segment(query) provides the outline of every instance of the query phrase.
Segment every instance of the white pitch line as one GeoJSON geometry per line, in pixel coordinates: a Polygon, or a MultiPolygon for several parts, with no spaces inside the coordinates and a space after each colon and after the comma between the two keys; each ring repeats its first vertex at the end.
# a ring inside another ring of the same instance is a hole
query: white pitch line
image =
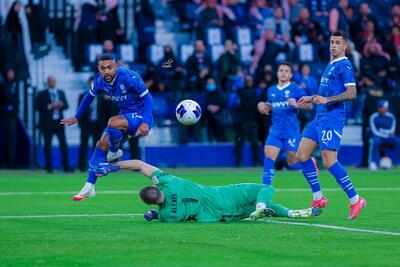
{"type": "Polygon", "coordinates": [[[265,220],[265,222],[279,224],[284,224],[302,226],[312,227],[330,229],[344,231],[359,232],[376,234],[389,235],[400,236],[400,232],[394,232],[377,230],[373,230],[356,228],[337,226],[332,225],[316,224],[311,223],[295,222],[282,221],[270,220],[265,220]]]}
{"type": "MultiPolygon", "coordinates": [[[[0,220],[21,219],[37,219],[58,218],[74,218],[97,217],[140,217],[144,214],[55,214],[53,215],[26,215],[4,216],[0,216],[0,220]]],[[[355,232],[359,232],[376,234],[389,235],[400,236],[400,232],[395,232],[376,230],[363,229],[346,227],[337,226],[331,225],[317,224],[298,222],[294,222],[271,220],[265,220],[261,222],[291,225],[303,226],[321,228],[337,230],[355,232]]]]}
{"type": "Polygon", "coordinates": [[[0,220],[5,219],[34,219],[53,218],[62,218],[91,217],[134,217],[143,216],[143,214],[55,214],[53,215],[25,215],[5,216],[0,216],[0,220]]]}
{"type": "MultiPolygon", "coordinates": [[[[76,191],[56,191],[52,192],[0,192],[0,196],[20,196],[41,195],[69,195],[76,194],[76,191]]],[[[96,191],[97,194],[113,195],[120,194],[137,194],[140,192],[136,190],[106,190],[102,191],[96,191]]],[[[358,191],[400,191],[400,187],[381,187],[383,188],[375,187],[368,188],[357,188],[358,191]]],[[[285,189],[276,189],[276,191],[281,192],[308,192],[311,190],[307,188],[287,188],[285,189]]],[[[343,190],[338,187],[336,188],[323,188],[323,191],[334,192],[343,190]]]]}

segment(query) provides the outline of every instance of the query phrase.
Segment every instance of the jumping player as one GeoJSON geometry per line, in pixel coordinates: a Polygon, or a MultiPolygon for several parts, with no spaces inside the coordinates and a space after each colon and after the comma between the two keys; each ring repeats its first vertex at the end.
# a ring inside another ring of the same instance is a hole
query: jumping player
{"type": "Polygon", "coordinates": [[[93,101],[96,95],[103,93],[119,106],[120,110],[120,114],[112,117],[109,119],[107,127],[104,131],[100,140],[96,143],[96,147],[89,164],[88,176],[87,181],[79,193],[72,198],[74,201],[80,201],[86,198],[93,197],[95,194],[94,186],[97,179],[93,169],[96,164],[106,161],[111,162],[121,157],[123,153],[120,147],[122,140],[134,135],[147,136],[152,125],[152,113],[153,99],[139,74],[135,72],[122,67],[117,67],[114,56],[110,54],[104,54],[99,57],[98,64],[98,68],[99,72],[96,76],[92,87],[84,97],[74,117],[61,120],[61,124],[72,125],[76,123],[80,117],[93,101]]]}
{"type": "MultiPolygon", "coordinates": [[[[297,116],[297,112],[298,106],[297,102],[301,97],[305,96],[305,91],[297,85],[290,82],[294,71],[290,63],[281,63],[278,67],[277,76],[278,80],[278,84],[273,86],[268,89],[268,102],[259,102],[257,106],[259,113],[266,115],[272,111],[272,123],[268,137],[265,142],[264,151],[265,156],[264,160],[263,181],[264,184],[271,185],[274,174],[274,167],[275,161],[282,149],[286,152],[289,168],[294,169],[302,168],[296,159],[296,152],[301,139],[299,122],[297,116]]],[[[311,109],[313,104],[304,105],[304,108],[311,109]]]]}
{"type": "Polygon", "coordinates": [[[301,164],[303,173],[313,192],[313,200],[310,206],[323,208],[327,206],[328,202],[327,198],[323,196],[318,179],[318,173],[310,157],[315,149],[319,146],[321,151],[324,165],[335,178],[337,182],[346,193],[350,201],[350,215],[347,219],[356,219],[362,208],[366,205],[366,201],[358,195],[346,171],[341,163],[337,159],[341,139],[345,120],[345,105],[344,101],[348,100],[355,99],[357,94],[353,68],[350,62],[345,56],[345,52],[347,44],[347,35],[342,31],[334,31],[330,38],[330,46],[331,60],[325,70],[321,78],[318,95],[310,96],[306,96],[300,99],[298,103],[300,107],[313,103],[318,105],[316,117],[304,130],[303,135],[296,157],[301,164]]]}
{"type": "Polygon", "coordinates": [[[115,164],[103,163],[98,164],[95,171],[97,175],[104,176],[108,174],[112,171],[117,171],[121,169],[138,170],[144,175],[148,177],[154,182],[155,186],[148,186],[141,190],[139,195],[143,202],[150,205],[158,205],[159,211],[153,210],[145,213],[145,218],[148,220],[157,219],[163,222],[182,222],[187,221],[214,222],[218,221],[225,222],[236,221],[250,217],[254,221],[261,218],[273,216],[278,217],[301,218],[308,218],[320,215],[321,209],[315,207],[299,210],[291,210],[272,201],[272,196],[275,190],[272,186],[260,184],[234,184],[223,186],[204,186],[185,179],[179,178],[164,172],[159,169],[140,160],[129,160],[127,161],[121,161],[115,164]]]}

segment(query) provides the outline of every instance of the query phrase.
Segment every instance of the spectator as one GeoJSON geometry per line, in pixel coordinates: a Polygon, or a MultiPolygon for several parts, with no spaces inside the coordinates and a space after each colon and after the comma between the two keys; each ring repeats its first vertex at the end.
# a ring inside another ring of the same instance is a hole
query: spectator
{"type": "Polygon", "coordinates": [[[22,5],[20,1],[15,1],[12,5],[10,10],[7,16],[5,26],[7,34],[9,39],[9,43],[12,44],[9,48],[9,50],[6,54],[7,56],[6,63],[8,67],[12,67],[15,72],[15,77],[16,81],[24,80],[28,78],[29,74],[28,65],[24,48],[23,31],[21,23],[18,15],[21,9],[22,5]]]}
{"type": "Polygon", "coordinates": [[[198,12],[197,30],[197,37],[198,39],[202,39],[204,38],[205,30],[212,27],[223,28],[224,26],[224,12],[225,12],[223,8],[217,4],[217,0],[204,0],[203,4],[199,8],[197,12],[198,12]]]}
{"type": "Polygon", "coordinates": [[[388,52],[391,57],[395,56],[396,54],[396,43],[400,43],[400,26],[393,26],[390,31],[386,38],[385,48],[384,50],[388,52]]]}
{"type": "Polygon", "coordinates": [[[231,40],[226,40],[225,43],[225,51],[220,57],[217,62],[217,66],[219,74],[219,79],[221,83],[223,88],[225,89],[226,82],[228,81],[229,77],[235,75],[237,69],[242,66],[242,63],[240,59],[236,54],[236,47],[231,40]]]}
{"type": "Polygon", "coordinates": [[[319,44],[324,42],[324,38],[322,29],[320,24],[310,19],[310,15],[309,10],[305,7],[301,7],[299,14],[299,19],[293,25],[292,30],[292,34],[293,40],[296,45],[307,44],[305,43],[319,44]]]}
{"type": "Polygon", "coordinates": [[[238,77],[245,80],[240,81],[243,87],[233,86],[233,90],[230,95],[229,102],[229,106],[232,110],[233,117],[234,121],[235,139],[234,151],[235,155],[235,166],[239,167],[242,163],[242,152],[245,139],[250,143],[252,156],[251,157],[251,162],[253,166],[257,165],[259,157],[258,156],[258,131],[256,122],[257,104],[258,99],[257,96],[257,92],[254,86],[253,80],[251,76],[242,77],[244,76],[239,70],[238,77]]]}
{"type": "Polygon", "coordinates": [[[74,66],[78,69],[82,67],[88,63],[86,56],[86,51],[87,45],[97,43],[97,13],[99,9],[98,3],[94,0],[81,0],[76,2],[76,16],[74,28],[77,34],[77,39],[76,50],[74,53],[74,66]]]}
{"type": "Polygon", "coordinates": [[[397,89],[400,88],[400,74],[399,76],[400,70],[400,40],[397,40],[395,44],[395,54],[393,54],[390,60],[389,64],[388,73],[388,77],[392,80],[394,84],[392,86],[397,89]]]}
{"type": "Polygon", "coordinates": [[[207,125],[207,134],[209,142],[215,141],[220,142],[226,141],[224,129],[225,122],[227,118],[223,115],[226,114],[223,112],[226,106],[225,101],[220,91],[217,87],[216,81],[212,78],[208,78],[206,84],[205,89],[206,87],[205,103],[204,120],[207,125]]]}
{"type": "Polygon", "coordinates": [[[188,74],[189,83],[192,83],[191,87],[196,90],[202,90],[204,87],[205,79],[211,74],[212,68],[212,62],[210,57],[206,53],[206,49],[203,41],[198,39],[195,43],[195,50],[193,54],[189,57],[186,63],[186,67],[188,74]]]}
{"type": "Polygon", "coordinates": [[[365,31],[368,22],[371,21],[376,25],[377,25],[375,17],[372,13],[368,4],[369,3],[363,2],[365,3],[361,3],[359,10],[359,14],[354,21],[350,26],[351,36],[356,37],[360,33],[365,31]]]}
{"type": "Polygon", "coordinates": [[[168,45],[167,45],[165,46],[164,47],[164,56],[162,60],[160,62],[158,66],[158,73],[160,73],[160,82],[161,82],[166,85],[165,86],[166,91],[172,91],[176,90],[170,84],[178,68],[180,68],[180,65],[178,60],[174,53],[172,46],[168,45]]]}
{"type": "Polygon", "coordinates": [[[388,112],[389,108],[389,102],[386,100],[380,100],[377,106],[378,112],[376,112],[371,115],[369,120],[371,132],[370,142],[369,165],[369,169],[373,171],[377,170],[377,165],[380,161],[380,157],[379,153],[382,145],[387,148],[394,149],[400,145],[400,137],[395,136],[396,122],[396,118],[392,113],[388,112]]]}
{"type": "Polygon", "coordinates": [[[353,10],[349,5],[349,1],[347,0],[339,0],[337,5],[336,5],[330,10],[329,17],[329,28],[330,32],[333,32],[338,30],[342,30],[346,32],[347,33],[349,33],[351,20],[353,17],[354,12],[353,10]]]}
{"type": "Polygon", "coordinates": [[[273,31],[276,39],[276,41],[281,42],[283,43],[286,38],[290,39],[291,33],[291,26],[288,20],[284,19],[283,14],[283,9],[280,7],[276,7],[274,11],[274,17],[266,19],[264,23],[264,30],[269,30],[269,29],[273,31]]]}
{"type": "Polygon", "coordinates": [[[155,24],[156,16],[149,1],[150,0],[142,0],[140,5],[138,5],[135,11],[135,25],[137,30],[138,42],[139,46],[138,48],[139,52],[139,56],[138,60],[141,62],[146,62],[146,50],[147,46],[155,43],[155,24]]]}
{"type": "Polygon", "coordinates": [[[250,12],[249,23],[255,33],[256,37],[257,38],[261,36],[262,31],[264,27],[264,21],[269,18],[273,17],[273,11],[272,7],[267,5],[268,4],[266,0],[253,0],[251,5],[250,12]]]}
{"type": "Polygon", "coordinates": [[[375,107],[377,106],[378,101],[384,97],[384,91],[382,87],[377,83],[374,74],[370,73],[366,73],[362,79],[358,87],[362,88],[361,96],[364,100],[362,110],[362,136],[363,146],[362,161],[359,167],[368,167],[369,140],[369,119],[372,114],[376,111],[375,107]]]}
{"type": "MultiPolygon", "coordinates": [[[[78,121],[81,131],[79,153],[79,168],[82,172],[87,170],[87,150],[90,136],[92,139],[92,148],[94,149],[96,142],[100,139],[103,129],[106,127],[108,119],[112,116],[118,114],[118,107],[116,107],[114,103],[107,99],[107,96],[103,95],[98,95],[95,99],[91,105],[81,116],[78,121]]],[[[90,77],[87,83],[87,91],[91,88],[93,81],[94,77],[90,77]]],[[[79,101],[78,106],[83,99],[83,98],[86,93],[86,91],[79,96],[79,101]]]]}
{"type": "MultiPolygon", "coordinates": [[[[272,117],[263,115],[257,111],[256,116],[256,122],[258,130],[258,140],[263,143],[266,139],[269,133],[269,128],[271,124],[271,118],[272,117]]],[[[256,89],[256,91],[258,99],[257,103],[260,102],[267,102],[268,100],[268,88],[273,84],[272,79],[272,73],[270,74],[267,73],[264,75],[268,77],[260,81],[256,89]]]]}
{"type": "Polygon", "coordinates": [[[366,22],[366,26],[364,31],[359,33],[359,34],[356,38],[356,48],[361,51],[362,51],[367,43],[382,43],[382,39],[379,33],[376,28],[376,26],[374,22],[370,20],[366,22]]]}
{"type": "Polygon", "coordinates": [[[287,14],[286,19],[288,19],[290,23],[290,24],[295,25],[296,22],[300,17],[301,8],[303,8],[303,5],[299,3],[299,0],[288,0],[288,12],[284,12],[287,14]]]}
{"type": "Polygon", "coordinates": [[[40,114],[39,119],[39,129],[41,130],[44,137],[45,167],[48,173],[53,171],[51,154],[52,144],[52,139],[53,135],[57,135],[60,145],[63,162],[63,168],[65,172],[69,172],[70,170],[68,154],[68,148],[65,136],[64,125],[60,125],[60,120],[63,119],[63,110],[68,109],[68,104],[66,100],[65,93],[60,89],[56,87],[56,79],[52,76],[48,76],[48,88],[38,93],[36,101],[36,107],[40,114]]]}
{"type": "Polygon", "coordinates": [[[47,17],[44,11],[42,6],[39,2],[35,3],[36,1],[32,0],[28,0],[30,1],[26,7],[26,14],[29,26],[30,36],[32,47],[36,44],[42,44],[46,43],[45,32],[45,31],[47,27],[46,22],[47,24],[47,17]]]}
{"type": "Polygon", "coordinates": [[[16,167],[17,136],[18,115],[19,109],[19,105],[18,90],[17,85],[15,81],[15,73],[13,69],[8,69],[6,72],[6,80],[4,84],[0,84],[0,112],[3,119],[4,124],[5,128],[5,135],[7,139],[5,143],[6,147],[5,152],[5,167],[12,168],[16,167]]]}
{"type": "Polygon", "coordinates": [[[230,16],[227,16],[227,22],[231,28],[232,25],[233,26],[246,26],[247,22],[247,15],[243,5],[238,3],[238,0],[227,0],[227,7],[226,5],[228,15],[230,16]]]}
{"type": "Polygon", "coordinates": [[[105,40],[110,40],[114,43],[123,43],[123,34],[120,23],[118,12],[118,0],[99,0],[100,5],[99,6],[100,10],[97,16],[97,21],[98,25],[97,30],[97,37],[98,35],[97,41],[102,42],[105,40]]]}
{"type": "Polygon", "coordinates": [[[271,65],[274,71],[277,63],[276,60],[276,56],[281,52],[285,53],[289,53],[290,48],[288,44],[290,39],[286,36],[284,36],[284,45],[279,44],[276,42],[274,32],[271,30],[266,30],[261,39],[257,40],[254,46],[254,52],[253,61],[250,67],[250,73],[254,73],[256,81],[261,76],[265,65],[271,65]]]}
{"type": "Polygon", "coordinates": [[[400,28],[400,4],[396,3],[392,6],[391,11],[391,17],[390,26],[399,26],[400,28]]]}
{"type": "Polygon", "coordinates": [[[375,42],[371,42],[366,44],[364,48],[363,54],[364,56],[361,61],[361,74],[370,73],[375,73],[380,81],[378,81],[382,86],[386,86],[386,81],[388,69],[388,56],[382,49],[381,45],[375,42]]]}
{"type": "Polygon", "coordinates": [[[298,84],[306,91],[306,95],[313,95],[317,94],[318,88],[318,83],[315,77],[311,75],[311,69],[309,64],[305,63],[300,66],[300,73],[297,75],[295,80],[297,84],[298,84]]]}

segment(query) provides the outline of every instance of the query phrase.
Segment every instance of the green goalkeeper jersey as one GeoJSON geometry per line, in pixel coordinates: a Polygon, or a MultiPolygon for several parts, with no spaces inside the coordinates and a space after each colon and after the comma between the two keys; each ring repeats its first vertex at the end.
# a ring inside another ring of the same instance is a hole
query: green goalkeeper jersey
{"type": "Polygon", "coordinates": [[[177,177],[171,175],[157,169],[150,177],[156,185],[159,190],[163,192],[164,196],[164,202],[160,206],[158,220],[166,222],[179,222],[192,220],[205,222],[220,221],[233,221],[247,218],[252,211],[254,211],[259,191],[267,186],[260,184],[235,184],[224,186],[205,186],[177,177]]]}

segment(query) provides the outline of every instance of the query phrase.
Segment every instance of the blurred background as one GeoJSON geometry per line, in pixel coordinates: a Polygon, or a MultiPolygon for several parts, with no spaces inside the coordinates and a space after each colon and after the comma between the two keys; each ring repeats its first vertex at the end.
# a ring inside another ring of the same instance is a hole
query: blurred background
{"type": "MultiPolygon", "coordinates": [[[[347,54],[356,72],[358,95],[357,99],[347,103],[347,121],[343,136],[339,160],[344,164],[368,168],[369,142],[376,139],[373,114],[383,108],[400,121],[400,1],[392,0],[371,1],[287,0],[100,0],[0,0],[0,168],[44,168],[49,172],[58,169],[68,172],[76,170],[85,171],[93,147],[105,126],[109,117],[118,113],[118,109],[104,96],[99,96],[76,126],[64,127],[58,124],[60,118],[73,116],[96,71],[96,59],[102,52],[114,53],[120,66],[125,66],[140,73],[154,98],[154,112],[155,124],[148,137],[131,139],[124,147],[124,158],[140,158],[162,167],[199,166],[259,166],[263,158],[263,147],[270,124],[270,116],[261,116],[256,109],[257,101],[267,101],[267,88],[276,82],[276,65],[284,61],[293,63],[295,71],[293,78],[309,95],[316,94],[321,75],[329,60],[329,36],[333,30],[345,30],[350,36],[347,54]],[[190,127],[179,124],[175,118],[175,105],[184,99],[193,99],[201,105],[203,112],[200,122],[190,127]],[[52,159],[50,164],[44,161],[46,155],[52,159]]],[[[394,163],[399,163],[399,150],[396,144],[382,143],[379,147],[381,157],[390,157],[394,163]]],[[[314,111],[299,111],[298,117],[303,128],[314,116],[314,111]]],[[[389,137],[400,136],[400,126],[394,122],[395,134],[389,137]]],[[[277,168],[285,168],[283,159],[277,163],[277,168]]]]}

